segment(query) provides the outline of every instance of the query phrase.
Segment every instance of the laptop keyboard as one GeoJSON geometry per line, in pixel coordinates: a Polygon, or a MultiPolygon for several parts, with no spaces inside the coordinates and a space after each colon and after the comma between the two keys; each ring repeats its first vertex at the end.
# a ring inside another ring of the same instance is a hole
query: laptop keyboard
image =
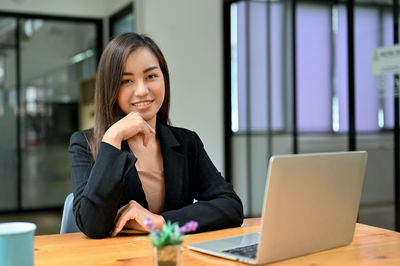
{"type": "Polygon", "coordinates": [[[223,252],[238,255],[254,259],[256,259],[258,244],[251,244],[253,245],[244,246],[237,248],[229,249],[221,251],[223,252]]]}

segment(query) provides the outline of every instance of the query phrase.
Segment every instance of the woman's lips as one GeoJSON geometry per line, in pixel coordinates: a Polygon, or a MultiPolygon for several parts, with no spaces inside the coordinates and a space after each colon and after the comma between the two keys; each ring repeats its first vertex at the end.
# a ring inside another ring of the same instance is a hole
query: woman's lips
{"type": "Polygon", "coordinates": [[[144,102],[133,104],[135,106],[140,106],[138,107],[142,106],[147,105],[151,103],[151,101],[146,101],[148,102],[144,102]]]}
{"type": "Polygon", "coordinates": [[[138,109],[140,110],[141,109],[145,109],[149,107],[152,103],[154,101],[144,101],[140,102],[134,103],[132,105],[138,109]]]}

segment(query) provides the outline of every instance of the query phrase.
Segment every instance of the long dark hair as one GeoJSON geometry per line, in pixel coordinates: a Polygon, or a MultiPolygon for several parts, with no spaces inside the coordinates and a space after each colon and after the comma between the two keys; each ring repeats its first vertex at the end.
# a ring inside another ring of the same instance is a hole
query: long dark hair
{"type": "Polygon", "coordinates": [[[97,71],[95,93],[95,107],[94,130],[91,145],[91,152],[94,159],[96,159],[99,146],[102,139],[107,129],[116,122],[125,116],[124,112],[120,108],[118,104],[118,95],[121,82],[121,78],[124,66],[127,59],[130,54],[137,49],[142,47],[149,48],[157,58],[164,78],[165,90],[165,94],[163,103],[157,114],[157,123],[170,124],[169,118],[170,90],[169,74],[166,61],[160,49],[157,45],[150,37],[131,32],[120,35],[108,43],[101,56],[97,71]]]}

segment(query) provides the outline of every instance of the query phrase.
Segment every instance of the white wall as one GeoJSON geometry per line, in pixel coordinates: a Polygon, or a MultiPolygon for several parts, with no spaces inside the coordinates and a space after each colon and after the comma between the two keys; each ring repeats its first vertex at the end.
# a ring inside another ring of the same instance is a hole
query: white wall
{"type": "Polygon", "coordinates": [[[210,157],[218,169],[223,172],[224,155],[223,148],[223,82],[222,21],[222,2],[217,0],[135,0],[136,31],[147,34],[155,40],[162,50],[168,63],[171,79],[171,121],[173,125],[188,128],[197,132],[202,140],[210,157]]]}

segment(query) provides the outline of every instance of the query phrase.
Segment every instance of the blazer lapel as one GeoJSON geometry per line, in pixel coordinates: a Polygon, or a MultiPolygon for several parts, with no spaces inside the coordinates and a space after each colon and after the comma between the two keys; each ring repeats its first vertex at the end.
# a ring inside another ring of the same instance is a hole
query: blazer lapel
{"type": "Polygon", "coordinates": [[[163,159],[164,168],[165,188],[165,198],[164,211],[175,209],[179,207],[183,187],[184,161],[184,155],[181,153],[179,148],[181,145],[177,140],[171,131],[168,127],[160,123],[158,124],[158,128],[160,135],[160,143],[163,159]]]}

